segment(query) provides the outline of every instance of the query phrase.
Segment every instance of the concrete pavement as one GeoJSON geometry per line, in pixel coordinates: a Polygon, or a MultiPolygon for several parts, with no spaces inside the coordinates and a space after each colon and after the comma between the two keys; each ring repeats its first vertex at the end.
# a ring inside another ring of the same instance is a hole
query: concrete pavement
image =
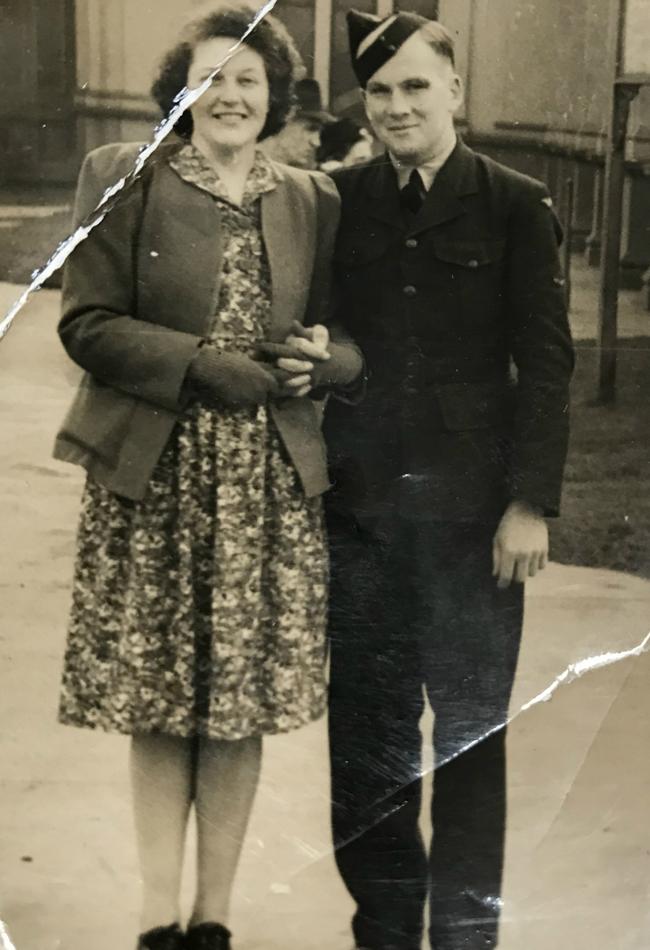
{"type": "MultiPolygon", "coordinates": [[[[1,815],[0,914],[17,950],[112,950],[132,947],[137,924],[138,884],[127,788],[126,739],[61,728],[55,721],[81,475],[73,468],[50,461],[50,444],[79,374],[65,360],[53,335],[58,297],[52,290],[37,293],[0,347],[0,461],[2,556],[0,626],[1,815]]],[[[650,582],[620,574],[553,565],[528,588],[525,636],[513,704],[510,737],[510,808],[501,950],[583,950],[646,950],[650,943],[650,823],[647,819],[650,782],[650,656],[603,668],[558,691],[552,700],[517,716],[520,707],[550,684],[570,663],[598,653],[633,649],[650,629],[650,582]]],[[[292,735],[268,740],[262,783],[239,875],[232,922],[237,950],[348,950],[350,902],[336,874],[329,842],[327,771],[324,723],[319,723],[292,735]]],[[[0,313],[4,313],[20,289],[0,285],[0,313]]],[[[190,860],[186,883],[188,899],[193,879],[190,860]]],[[[584,305],[584,321],[591,320],[589,303],[584,305]]]]}

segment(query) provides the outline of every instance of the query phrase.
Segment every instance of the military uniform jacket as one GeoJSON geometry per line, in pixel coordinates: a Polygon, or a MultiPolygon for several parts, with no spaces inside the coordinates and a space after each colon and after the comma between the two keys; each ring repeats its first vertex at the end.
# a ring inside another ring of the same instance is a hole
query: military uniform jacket
{"type": "Polygon", "coordinates": [[[552,516],[558,513],[569,426],[569,385],[574,358],[558,251],[560,230],[545,186],[478,154],[460,142],[434,182],[420,211],[413,216],[402,210],[395,171],[387,155],[364,166],[339,171],[334,176],[342,201],[342,218],[333,260],[338,320],[359,345],[366,359],[368,380],[365,399],[355,406],[332,401],[325,418],[332,477],[338,497],[356,511],[375,513],[396,501],[408,515],[448,521],[480,521],[498,519],[511,499],[523,499],[552,516]]]}

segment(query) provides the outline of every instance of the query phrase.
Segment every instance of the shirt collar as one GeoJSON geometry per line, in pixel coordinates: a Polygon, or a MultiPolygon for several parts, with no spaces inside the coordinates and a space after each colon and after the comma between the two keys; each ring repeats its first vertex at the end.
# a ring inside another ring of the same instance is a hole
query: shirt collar
{"type": "Polygon", "coordinates": [[[398,186],[401,190],[407,183],[411,173],[416,167],[421,177],[424,185],[427,192],[431,187],[437,174],[450,157],[456,147],[457,141],[455,135],[453,139],[449,144],[439,155],[429,161],[419,165],[408,165],[396,159],[393,155],[389,153],[390,159],[396,172],[398,181],[398,186]]]}
{"type": "MultiPolygon", "coordinates": [[[[189,142],[181,147],[169,160],[169,164],[183,180],[209,193],[214,197],[229,202],[228,194],[216,170],[196,146],[189,142]]],[[[274,189],[283,176],[278,167],[258,148],[255,154],[255,159],[247,180],[242,205],[242,209],[260,196],[274,189]]]]}

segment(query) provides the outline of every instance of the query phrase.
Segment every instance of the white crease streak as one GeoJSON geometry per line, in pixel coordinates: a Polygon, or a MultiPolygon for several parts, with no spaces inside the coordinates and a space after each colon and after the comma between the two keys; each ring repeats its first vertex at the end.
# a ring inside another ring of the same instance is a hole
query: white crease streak
{"type": "Polygon", "coordinates": [[[0,918],[0,946],[1,950],[17,950],[11,939],[3,921],[0,918]]]}
{"type": "Polygon", "coordinates": [[[503,723],[499,724],[465,745],[454,753],[435,765],[436,769],[454,760],[491,736],[505,728],[523,713],[537,705],[548,702],[559,688],[574,682],[581,678],[586,674],[629,659],[637,658],[650,651],[650,631],[640,644],[627,650],[618,652],[609,652],[589,657],[571,664],[547,687],[523,705],[503,723]]]}
{"type": "Polygon", "coordinates": [[[579,679],[587,673],[628,659],[637,658],[650,650],[650,633],[648,633],[642,642],[637,646],[629,650],[617,652],[608,652],[583,659],[571,665],[547,688],[521,707],[519,712],[523,712],[540,703],[549,701],[560,686],[568,684],[579,679]]]}
{"type": "Polygon", "coordinates": [[[177,121],[209,87],[215,75],[229,62],[262,19],[274,9],[278,0],[268,0],[259,9],[246,30],[200,86],[191,90],[185,88],[177,94],[174,105],[169,114],[155,129],[152,141],[141,149],[130,172],[107,189],[93,214],[97,214],[91,222],[80,226],[66,240],[62,242],[44,266],[32,274],[32,281],[11,307],[0,323],[0,342],[4,338],[32,293],[40,290],[43,285],[65,262],[69,255],[105,217],[110,210],[109,201],[116,195],[139,174],[146,162],[172,130],[177,121]]]}
{"type": "MultiPolygon", "coordinates": [[[[467,743],[445,758],[435,761],[433,768],[422,770],[412,779],[422,778],[431,771],[435,772],[501,731],[505,729],[521,715],[537,705],[548,702],[558,689],[580,679],[587,674],[623,661],[640,657],[644,654],[650,652],[650,631],[637,646],[620,652],[608,652],[589,657],[571,664],[547,687],[530,700],[522,705],[505,720],[467,743]]],[[[392,812],[397,812],[403,805],[390,805],[379,820],[383,820],[392,812]]],[[[386,801],[393,798],[401,789],[395,787],[386,797],[386,801]]],[[[365,829],[344,842],[338,842],[340,847],[364,833],[365,829]]]]}

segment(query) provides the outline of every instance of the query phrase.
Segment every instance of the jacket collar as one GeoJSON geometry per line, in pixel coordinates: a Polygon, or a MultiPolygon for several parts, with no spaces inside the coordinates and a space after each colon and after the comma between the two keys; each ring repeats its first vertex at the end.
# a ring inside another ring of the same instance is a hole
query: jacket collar
{"type": "MultiPolygon", "coordinates": [[[[202,336],[218,303],[223,256],[222,211],[219,203],[204,190],[189,183],[163,162],[159,175],[156,227],[152,240],[156,249],[165,237],[181,250],[168,249],[170,258],[182,256],[182,265],[170,269],[165,276],[167,292],[165,297],[173,311],[167,324],[202,336]],[[178,299],[183,299],[183,307],[178,309],[178,299]]],[[[290,178],[281,166],[272,162],[279,186],[261,194],[261,222],[273,289],[270,333],[274,340],[284,339],[290,331],[292,320],[296,314],[296,300],[313,263],[315,251],[311,223],[302,212],[303,205],[290,190],[290,178]],[[295,234],[302,234],[301,240],[296,243],[295,234]]]]}
{"type": "MultiPolygon", "coordinates": [[[[438,173],[421,209],[408,226],[409,233],[417,233],[442,224],[466,212],[462,198],[478,192],[477,163],[475,153],[459,139],[453,152],[438,173]]],[[[372,163],[369,190],[372,199],[370,211],[371,215],[401,230],[405,227],[404,215],[400,201],[396,172],[388,155],[383,155],[372,163]]]]}

